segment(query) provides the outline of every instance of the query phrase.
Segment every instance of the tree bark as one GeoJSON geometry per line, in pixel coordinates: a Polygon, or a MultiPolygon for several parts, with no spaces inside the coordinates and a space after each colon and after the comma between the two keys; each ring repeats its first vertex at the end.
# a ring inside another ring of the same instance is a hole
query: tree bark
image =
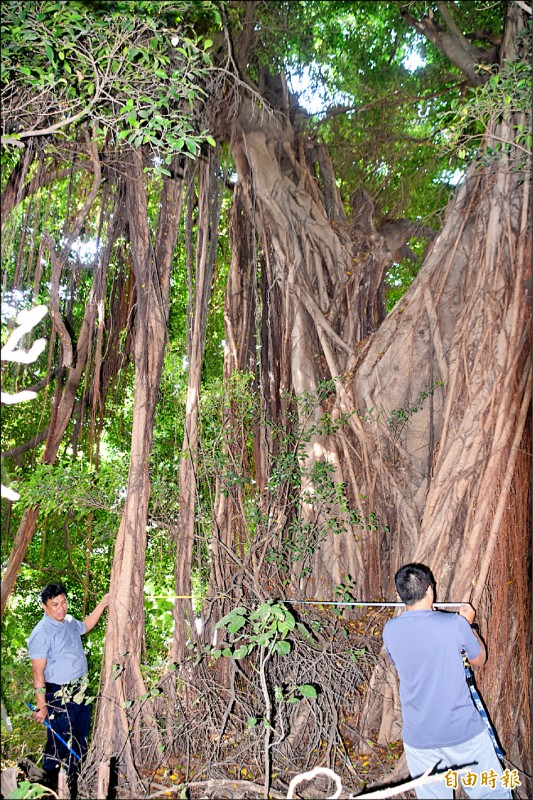
{"type": "Polygon", "coordinates": [[[150,490],[149,461],[153,438],[155,412],[167,337],[170,276],[181,210],[182,181],[164,178],[160,215],[154,252],[149,233],[147,199],[141,151],[132,151],[127,168],[127,211],[136,289],[134,332],[135,379],[132,435],[127,495],[116,542],[110,585],[110,600],[104,664],[102,696],[89,760],[101,763],[115,758],[122,775],[121,783],[130,797],[138,797],[142,787],[136,765],[139,746],[146,748],[142,761],[147,764],[155,758],[160,740],[151,704],[138,700],[145,690],[140,668],[144,628],[144,584],[146,549],[146,531],[150,490]]]}
{"type": "MultiPolygon", "coordinates": [[[[262,254],[260,287],[256,284],[251,263],[243,266],[241,257],[233,257],[226,301],[226,374],[241,366],[252,350],[247,342],[256,340],[255,319],[252,328],[248,311],[243,315],[243,289],[248,293],[244,310],[253,308],[255,292],[260,293],[261,323],[260,403],[266,415],[282,425],[288,425],[290,392],[300,396],[315,393],[321,381],[334,379],[337,394],[343,394],[342,378],[352,370],[360,357],[363,340],[379,325],[385,312],[382,305],[383,279],[393,257],[383,236],[373,228],[369,231],[354,230],[347,220],[332,175],[331,163],[324,148],[308,147],[296,136],[287,118],[277,113],[259,114],[244,100],[240,115],[234,119],[229,137],[238,173],[236,196],[240,209],[234,216],[234,241],[243,229],[243,216],[256,232],[262,254]]],[[[340,443],[322,434],[314,434],[306,446],[307,460],[304,466],[308,474],[317,460],[334,464],[338,483],[344,482],[345,453],[340,443]]],[[[335,551],[325,570],[330,576],[321,591],[326,592],[348,572],[361,571],[363,564],[358,547],[347,547],[336,537],[331,543],[335,551]]],[[[228,505],[239,505],[238,497],[217,498],[218,517],[225,522],[226,569],[236,576],[231,550],[235,543],[228,532],[235,529],[235,519],[228,519],[228,505]]],[[[269,536],[273,542],[280,541],[291,519],[285,496],[280,496],[270,511],[269,536]]],[[[260,430],[255,457],[262,486],[266,483],[277,444],[260,430]]],[[[323,522],[320,507],[305,503],[302,522],[317,530],[323,522]]],[[[317,426],[326,409],[319,401],[305,424],[317,426]]],[[[267,552],[264,547],[254,560],[253,549],[248,558],[256,576],[267,552]]],[[[322,569],[314,569],[307,588],[310,593],[318,590],[322,569]]],[[[303,563],[294,562],[293,580],[298,584],[303,563]]],[[[214,556],[220,561],[217,539],[224,534],[219,528],[214,537],[214,556]]],[[[359,492],[354,490],[355,502],[360,505],[359,492]]]]}
{"type": "Polygon", "coordinates": [[[193,310],[188,333],[188,380],[184,437],[179,479],[180,502],[178,524],[178,538],[176,568],[176,599],[173,611],[175,626],[171,658],[178,663],[184,661],[187,640],[195,636],[193,604],[190,599],[192,586],[191,573],[196,524],[197,502],[198,436],[199,403],[202,363],[205,341],[207,314],[216,255],[221,197],[219,189],[219,175],[220,157],[218,151],[211,152],[208,157],[200,162],[198,182],[198,224],[196,262],[194,281],[190,281],[190,286],[194,285],[193,296],[188,299],[193,310]]]}
{"type": "MultiPolygon", "coordinates": [[[[394,571],[403,563],[416,560],[429,564],[438,580],[439,599],[469,600],[477,607],[482,629],[487,632],[490,656],[488,666],[480,672],[480,687],[492,701],[489,708],[504,743],[524,769],[529,772],[529,723],[523,721],[517,734],[517,720],[506,712],[506,697],[524,696],[523,674],[530,669],[531,651],[524,629],[525,603],[529,582],[521,565],[530,561],[528,490],[523,488],[524,463],[520,444],[529,430],[531,407],[531,298],[527,286],[531,268],[530,161],[520,171],[512,146],[511,151],[483,167],[474,163],[450,205],[444,226],[413,285],[376,334],[347,390],[354,407],[385,410],[362,435],[371,455],[362,485],[378,508],[383,508],[393,533],[390,543],[381,542],[379,553],[387,578],[376,590],[392,595],[394,571]],[[405,408],[436,379],[444,383],[400,432],[394,432],[392,410],[405,408]],[[521,669],[508,669],[512,662],[521,669]]],[[[378,728],[381,743],[398,737],[398,707],[392,711],[369,694],[374,723],[386,719],[378,728]]],[[[524,21],[516,4],[509,7],[501,58],[514,59],[524,21]]],[[[486,133],[485,145],[493,147],[494,140],[512,141],[513,131],[526,120],[505,116],[486,133]]],[[[376,676],[376,684],[395,682],[393,674],[376,676]]]]}
{"type": "Polygon", "coordinates": [[[0,200],[0,222],[2,229],[9,216],[14,208],[24,195],[24,184],[30,167],[37,155],[37,150],[33,143],[30,141],[21,154],[7,181],[0,200]]]}

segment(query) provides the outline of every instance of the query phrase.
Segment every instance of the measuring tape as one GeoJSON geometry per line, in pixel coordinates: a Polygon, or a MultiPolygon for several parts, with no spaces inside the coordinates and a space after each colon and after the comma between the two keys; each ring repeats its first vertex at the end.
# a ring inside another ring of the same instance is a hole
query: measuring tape
{"type": "MultiPolygon", "coordinates": [[[[294,604],[321,605],[346,606],[359,607],[390,607],[394,608],[405,607],[405,603],[401,602],[373,601],[346,601],[312,600],[280,599],[279,602],[294,604]]],[[[159,596],[146,595],[144,599],[161,599],[174,600],[181,599],[210,601],[225,599],[229,598],[223,595],[211,597],[195,596],[179,596],[157,595],[159,596]]],[[[433,604],[433,608],[456,608],[462,606],[465,602],[437,602],[433,604]]]]}

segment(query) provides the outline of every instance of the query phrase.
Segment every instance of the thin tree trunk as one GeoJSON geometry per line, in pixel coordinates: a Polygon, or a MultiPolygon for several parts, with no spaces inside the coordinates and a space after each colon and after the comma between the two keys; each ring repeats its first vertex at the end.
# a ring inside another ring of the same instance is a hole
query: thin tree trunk
{"type": "Polygon", "coordinates": [[[136,289],[134,336],[135,379],[132,435],[127,496],[116,541],[110,586],[110,598],[102,695],[90,758],[99,763],[116,757],[128,796],[137,797],[142,790],[136,766],[138,747],[141,741],[146,751],[142,762],[148,763],[155,758],[160,740],[151,705],[138,700],[145,690],[140,668],[144,628],[144,586],[148,508],[150,493],[149,461],[153,438],[155,412],[167,337],[170,274],[181,212],[182,182],[165,178],[155,250],[152,246],[148,224],[147,197],[140,151],[131,152],[127,176],[127,207],[136,289]]]}
{"type": "Polygon", "coordinates": [[[218,237],[218,225],[221,199],[218,186],[219,154],[211,152],[206,160],[200,162],[198,185],[198,224],[196,262],[194,285],[193,313],[189,333],[188,381],[184,438],[179,479],[180,500],[178,526],[178,539],[176,569],[176,599],[173,610],[175,625],[172,652],[172,659],[177,662],[184,660],[187,641],[190,637],[194,623],[192,602],[187,599],[191,594],[191,576],[197,505],[198,417],[202,361],[204,350],[207,315],[218,237]]]}

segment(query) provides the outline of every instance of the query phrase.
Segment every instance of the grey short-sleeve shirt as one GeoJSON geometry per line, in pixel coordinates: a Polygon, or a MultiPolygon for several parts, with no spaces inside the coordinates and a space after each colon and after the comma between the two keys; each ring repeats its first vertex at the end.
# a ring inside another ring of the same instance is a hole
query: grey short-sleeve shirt
{"type": "Polygon", "coordinates": [[[64,684],[78,679],[86,674],[88,670],[86,657],[82,646],[81,635],[86,632],[86,624],[67,614],[63,622],[55,620],[45,614],[33,630],[28,640],[28,648],[31,659],[47,659],[44,674],[47,683],[64,684]]]}
{"type": "Polygon", "coordinates": [[[473,633],[467,620],[458,614],[426,610],[413,610],[402,613],[399,617],[389,620],[384,627],[383,636],[386,649],[397,670],[400,681],[400,696],[402,711],[402,738],[410,747],[427,748],[450,746],[467,741],[484,730],[484,723],[473,702],[466,680],[461,651],[465,651],[468,658],[476,658],[480,650],[479,642],[473,633]]]}

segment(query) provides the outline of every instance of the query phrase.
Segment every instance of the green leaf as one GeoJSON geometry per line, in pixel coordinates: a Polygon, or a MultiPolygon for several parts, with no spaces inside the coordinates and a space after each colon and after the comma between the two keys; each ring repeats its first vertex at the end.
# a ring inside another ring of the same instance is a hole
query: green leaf
{"type": "Polygon", "coordinates": [[[312,640],[312,637],[307,629],[304,624],[301,623],[297,623],[297,627],[299,632],[302,637],[308,641],[312,640]]]}
{"type": "MultiPolygon", "coordinates": [[[[235,617],[241,618],[248,613],[247,609],[243,607],[238,607],[233,610],[227,614],[216,624],[215,628],[220,628],[225,626],[235,617]]],[[[177,144],[181,144],[178,141],[177,144]]]]}
{"type": "Polygon", "coordinates": [[[134,701],[132,700],[127,700],[122,702],[121,706],[123,709],[127,709],[131,707],[132,706],[134,701]]]}
{"type": "Polygon", "coordinates": [[[252,613],[252,618],[266,620],[272,613],[272,604],[267,602],[268,603],[263,603],[252,613]]]}
{"type": "Polygon", "coordinates": [[[241,629],[246,623],[246,618],[239,616],[235,617],[234,616],[227,626],[229,632],[234,633],[241,629]]]}
{"type": "Polygon", "coordinates": [[[257,717],[249,717],[247,721],[247,726],[251,728],[257,725],[258,719],[257,717]]]}
{"type": "Polygon", "coordinates": [[[305,684],[298,687],[299,691],[303,697],[310,698],[317,698],[317,692],[314,686],[309,684],[305,684]]]}
{"type": "Polygon", "coordinates": [[[27,781],[23,781],[18,784],[16,789],[9,794],[7,797],[13,800],[18,800],[23,798],[25,800],[36,800],[46,795],[46,790],[40,784],[32,784],[27,781]]]}
{"type": "Polygon", "coordinates": [[[273,649],[277,652],[282,655],[286,655],[290,652],[291,648],[290,642],[283,640],[284,641],[279,641],[275,644],[273,649]]]}

